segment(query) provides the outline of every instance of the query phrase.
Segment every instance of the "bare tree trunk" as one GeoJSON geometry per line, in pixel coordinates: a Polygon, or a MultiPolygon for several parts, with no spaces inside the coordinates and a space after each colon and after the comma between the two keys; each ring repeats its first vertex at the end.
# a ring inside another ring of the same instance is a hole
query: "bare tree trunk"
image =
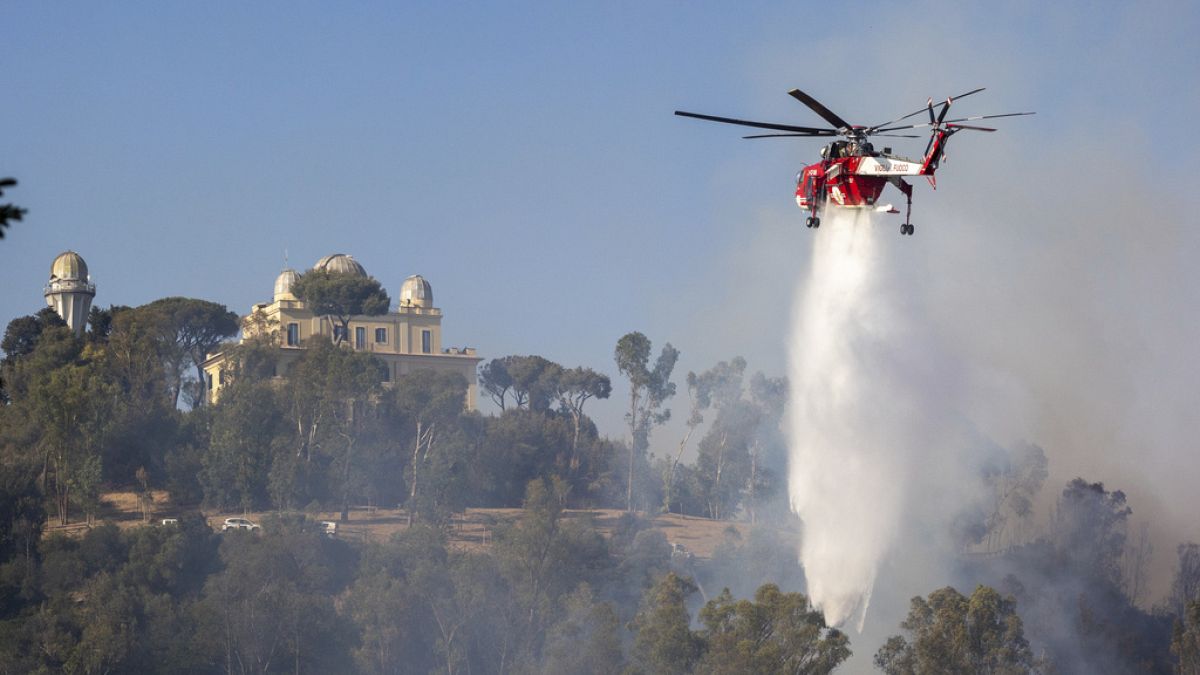
{"type": "Polygon", "coordinates": [[[715,520],[719,520],[721,515],[719,488],[724,465],[724,451],[728,437],[728,432],[722,434],[720,445],[718,445],[718,453],[716,471],[710,502],[710,517],[715,520]]]}
{"type": "Polygon", "coordinates": [[[408,506],[407,521],[408,526],[411,527],[414,521],[415,499],[418,487],[419,455],[422,443],[422,423],[418,420],[416,430],[416,437],[414,447],[412,463],[412,482],[410,490],[410,497],[408,506]]]}
{"type": "Polygon", "coordinates": [[[417,422],[417,433],[413,456],[413,480],[410,492],[407,521],[409,526],[413,525],[416,506],[415,500],[418,490],[418,465],[427,458],[432,447],[435,425],[433,424],[423,430],[423,422],[417,422]],[[420,453],[424,446],[424,454],[420,453]]]}
{"type": "Polygon", "coordinates": [[[638,424],[637,411],[638,393],[636,389],[631,393],[630,423],[631,433],[631,440],[629,452],[628,463],[627,500],[627,512],[632,512],[632,494],[633,482],[634,460],[635,449],[637,444],[637,432],[638,424]]]}
{"type": "Polygon", "coordinates": [[[670,509],[673,484],[673,476],[688,441],[693,432],[695,427],[689,423],[688,430],[684,438],[682,439],[676,454],[669,468],[665,481],[664,489],[665,497],[663,508],[664,512],[669,513],[670,509]]]}
{"type": "Polygon", "coordinates": [[[751,462],[751,468],[749,484],[749,500],[748,500],[751,523],[756,523],[756,492],[757,470],[757,464],[759,445],[760,441],[756,438],[753,444],[750,456],[751,462]]]}

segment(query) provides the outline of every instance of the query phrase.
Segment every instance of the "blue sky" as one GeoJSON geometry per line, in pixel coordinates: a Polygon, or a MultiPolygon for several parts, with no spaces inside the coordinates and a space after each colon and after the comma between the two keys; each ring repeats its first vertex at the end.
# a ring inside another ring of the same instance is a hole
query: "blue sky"
{"type": "MultiPolygon", "coordinates": [[[[1022,214],[1088,187],[1090,172],[1127,172],[1140,182],[1112,184],[1174,198],[1192,188],[1185,165],[1198,149],[1188,126],[1198,118],[1197,5],[1183,2],[1096,7],[1087,3],[794,3],[131,3],[9,3],[1,14],[7,34],[0,52],[6,104],[0,112],[0,173],[21,180],[7,196],[30,211],[0,245],[0,321],[35,312],[53,255],[69,247],[85,256],[99,289],[96,304],[138,304],[173,294],[212,299],[241,313],[268,297],[286,250],[292,266],[303,269],[330,252],[350,252],[395,295],[404,276],[423,273],[445,311],[445,344],[474,346],[486,357],[536,352],[569,365],[586,364],[615,375],[611,349],[621,334],[637,329],[684,351],[679,375],[743,353],[753,369],[784,374],[787,318],[798,268],[807,264],[810,242],[792,201],[792,177],[819,149],[815,141],[740,141],[738,129],[674,118],[675,108],[804,124],[820,122],[784,93],[798,85],[855,122],[874,123],[917,108],[926,100],[986,85],[990,90],[960,104],[964,114],[1036,109],[1039,116],[1004,122],[1001,134],[957,138],[937,193],[919,185],[914,219],[921,231],[904,254],[924,261],[950,250],[951,210],[1022,214]]],[[[595,405],[605,432],[620,435],[620,400],[595,405]]],[[[983,239],[971,248],[1034,255],[1028,244],[983,239]]]]}

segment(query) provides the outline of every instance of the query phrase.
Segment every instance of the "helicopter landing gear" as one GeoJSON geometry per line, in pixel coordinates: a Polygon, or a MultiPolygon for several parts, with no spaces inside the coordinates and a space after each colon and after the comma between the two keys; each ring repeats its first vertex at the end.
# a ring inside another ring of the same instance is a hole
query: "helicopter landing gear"
{"type": "Polygon", "coordinates": [[[820,218],[814,216],[806,218],[806,227],[811,228],[819,228],[820,224],[820,218]]]}
{"type": "Polygon", "coordinates": [[[902,223],[901,226],[901,235],[910,235],[914,234],[915,226],[910,223],[902,223]]]}

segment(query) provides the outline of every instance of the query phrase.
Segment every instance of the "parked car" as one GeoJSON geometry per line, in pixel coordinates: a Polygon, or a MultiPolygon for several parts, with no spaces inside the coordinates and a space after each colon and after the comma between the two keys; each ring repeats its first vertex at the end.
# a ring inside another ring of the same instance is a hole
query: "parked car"
{"type": "Polygon", "coordinates": [[[179,522],[177,518],[165,518],[161,520],[161,526],[178,526],[179,522]]]}
{"type": "Polygon", "coordinates": [[[320,523],[323,533],[327,536],[332,537],[336,537],[338,530],[338,523],[335,521],[321,521],[320,523]]]}
{"type": "Polygon", "coordinates": [[[259,529],[259,525],[245,518],[226,518],[221,528],[222,532],[232,530],[248,530],[253,531],[259,529]]]}
{"type": "Polygon", "coordinates": [[[676,561],[689,562],[693,559],[693,555],[682,543],[671,543],[671,558],[676,561]]]}

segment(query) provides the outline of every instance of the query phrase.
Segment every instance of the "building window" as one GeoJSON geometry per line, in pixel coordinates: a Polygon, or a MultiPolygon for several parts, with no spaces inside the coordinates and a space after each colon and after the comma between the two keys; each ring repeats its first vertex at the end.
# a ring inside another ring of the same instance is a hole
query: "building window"
{"type": "Polygon", "coordinates": [[[287,326],[287,333],[286,342],[287,346],[295,346],[299,345],[299,327],[297,323],[289,323],[287,326]]]}
{"type": "Polygon", "coordinates": [[[365,327],[355,327],[355,345],[357,349],[362,349],[366,347],[366,331],[365,327]]]}
{"type": "Polygon", "coordinates": [[[432,353],[432,332],[428,330],[422,330],[422,352],[427,354],[432,353]]]}
{"type": "Polygon", "coordinates": [[[383,381],[388,383],[391,379],[390,374],[391,376],[390,370],[391,370],[390,366],[386,366],[383,372],[383,381]]]}
{"type": "Polygon", "coordinates": [[[387,328],[375,328],[375,342],[382,344],[387,342],[387,328]]]}

